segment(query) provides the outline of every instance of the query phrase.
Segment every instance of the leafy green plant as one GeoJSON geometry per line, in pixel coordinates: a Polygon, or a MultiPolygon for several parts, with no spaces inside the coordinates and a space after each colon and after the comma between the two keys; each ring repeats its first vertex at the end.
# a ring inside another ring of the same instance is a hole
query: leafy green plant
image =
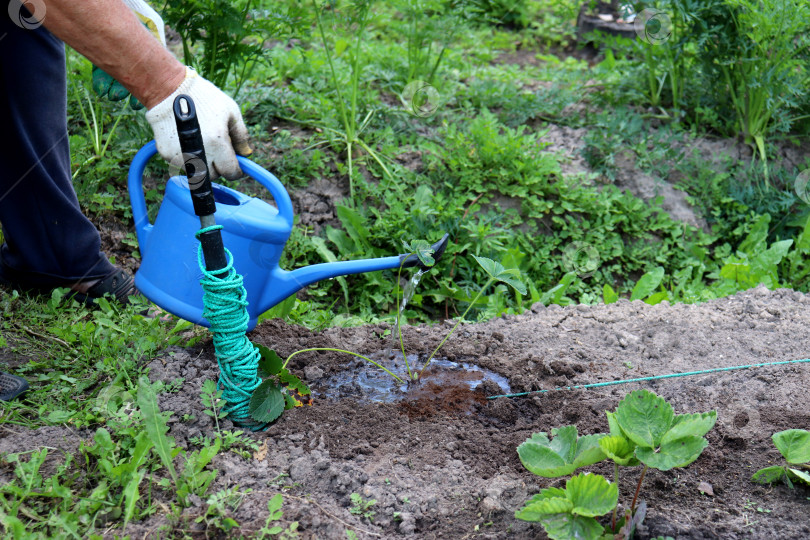
{"type": "Polygon", "coordinates": [[[81,170],[93,162],[104,157],[111,142],[114,138],[115,132],[121,120],[128,115],[126,105],[122,106],[116,115],[112,126],[107,129],[105,138],[104,112],[100,98],[94,105],[86,88],[74,86],[74,98],[83,118],[85,127],[85,140],[89,141],[93,152],[90,158],[84,161],[73,173],[72,178],[75,179],[81,170]],[[85,99],[88,105],[86,110],[81,93],[85,99]]]}
{"type": "Polygon", "coordinates": [[[273,351],[262,345],[255,345],[261,356],[258,366],[259,375],[264,379],[252,394],[249,405],[249,411],[252,418],[262,424],[271,422],[277,419],[285,410],[302,405],[302,399],[306,399],[311,393],[307,385],[286,369],[286,363],[273,351]]]}
{"type": "Polygon", "coordinates": [[[195,522],[205,524],[206,530],[213,528],[226,533],[239,526],[239,523],[227,514],[236,510],[241,504],[245,496],[253,490],[249,489],[243,492],[238,491],[238,486],[233,486],[212,494],[207,498],[206,503],[208,505],[204,514],[195,519],[195,522]]]}
{"type": "Polygon", "coordinates": [[[774,117],[795,103],[796,97],[807,88],[810,81],[806,67],[800,56],[810,44],[807,35],[810,6],[805,2],[794,0],[727,0],[732,20],[739,38],[733,43],[740,48],[730,51],[730,56],[722,57],[719,62],[736,115],[739,133],[757,149],[767,172],[767,158],[764,138],[769,133],[774,117]]]}
{"type": "Polygon", "coordinates": [[[810,485],[810,431],[798,429],[789,429],[771,435],[774,444],[785,460],[786,464],[767,467],[759,470],[753,475],[752,480],[758,483],[769,484],[784,481],[790,488],[794,488],[794,482],[799,481],[810,485]]]}
{"type": "Polygon", "coordinates": [[[269,513],[264,526],[258,531],[262,537],[269,536],[279,536],[280,539],[287,540],[299,537],[297,530],[298,526],[298,522],[291,522],[286,529],[279,525],[273,525],[273,523],[282,519],[283,515],[282,507],[283,503],[283,495],[279,492],[269,500],[267,505],[269,513]]]}
{"type": "Polygon", "coordinates": [[[457,9],[464,9],[468,11],[472,17],[481,22],[494,25],[511,27],[516,28],[525,28],[529,23],[531,11],[531,2],[528,0],[463,0],[455,2],[457,9]]]}
{"type": "Polygon", "coordinates": [[[535,9],[543,15],[530,18],[530,26],[533,35],[537,36],[547,49],[554,47],[567,47],[575,42],[576,22],[581,3],[571,0],[536,0],[534,4],[539,4],[535,9]]]}
{"type": "Polygon", "coordinates": [[[440,0],[398,0],[395,4],[398,11],[402,14],[403,22],[395,28],[406,38],[407,66],[406,82],[421,80],[429,84],[434,84],[435,76],[449,46],[453,41],[457,32],[463,28],[461,14],[458,10],[446,10],[446,3],[440,0]]]}
{"type": "Polygon", "coordinates": [[[339,56],[345,53],[351,56],[350,60],[351,72],[348,87],[348,107],[341,89],[343,84],[336,70],[332,50],[324,28],[322,9],[317,5],[316,0],[312,0],[318,31],[322,41],[330,72],[332,85],[337,97],[337,106],[344,130],[337,130],[324,125],[318,126],[335,136],[346,148],[347,167],[350,187],[350,199],[354,201],[354,174],[353,161],[355,148],[361,148],[378,164],[387,177],[393,177],[379,154],[360,137],[374,114],[374,110],[369,111],[358,125],[358,101],[360,76],[363,66],[363,53],[362,48],[369,19],[371,2],[367,0],[359,0],[351,3],[350,8],[343,14],[352,28],[354,37],[353,47],[346,39],[336,39],[334,47],[334,55],[339,56]]]}
{"type": "Polygon", "coordinates": [[[161,11],[166,23],[178,33],[182,43],[184,63],[193,67],[218,87],[223,87],[232,78],[234,82],[234,96],[236,96],[259,62],[265,59],[265,43],[270,39],[278,39],[293,33],[301,22],[303,11],[297,2],[274,3],[270,9],[268,2],[249,0],[184,0],[179,2],[165,2],[161,11]]]}
{"type": "Polygon", "coordinates": [[[624,534],[623,538],[630,538],[635,527],[643,521],[647,505],[637,503],[643,481],[649,467],[664,471],[689,465],[698,458],[708,444],[704,436],[716,423],[716,412],[676,415],[672,407],[666,400],[647,390],[637,390],[625,396],[615,411],[606,413],[610,430],[609,434],[597,434],[578,437],[576,426],[566,426],[553,429],[551,439],[544,433],[535,433],[517,448],[522,463],[530,471],[543,477],[558,477],[570,474],[578,468],[594,464],[606,458],[614,462],[614,484],[597,475],[598,480],[584,480],[589,477],[581,475],[571,496],[558,488],[549,488],[528,501],[524,508],[516,513],[516,517],[533,521],[541,521],[551,538],[600,538],[604,529],[593,518],[614,509],[610,530],[614,534],[624,534]],[[632,467],[644,465],[630,505],[622,519],[617,521],[620,466],[632,467]],[[577,510],[577,493],[582,491],[581,485],[588,485],[585,511],[577,510]],[[567,501],[555,501],[558,497],[567,501]]]}
{"type": "Polygon", "coordinates": [[[226,404],[222,398],[223,390],[218,389],[216,381],[210,380],[203,381],[201,392],[201,400],[205,408],[203,413],[215,420],[216,434],[221,435],[219,420],[226,417],[228,413],[225,409],[226,404]]]}
{"type": "Polygon", "coordinates": [[[501,264],[485,257],[478,257],[474,255],[472,256],[485,272],[488,277],[486,282],[479,290],[477,294],[470,302],[466,310],[436,348],[426,360],[420,372],[420,376],[428,366],[435,355],[443,345],[455,331],[464,319],[467,314],[487,289],[495,282],[502,282],[512,287],[521,295],[525,295],[527,291],[525,285],[520,279],[521,275],[519,270],[515,268],[506,268],[501,264]]]}
{"type": "Polygon", "coordinates": [[[580,539],[596,539],[602,536],[604,528],[595,518],[611,511],[618,504],[618,487],[599,475],[584,473],[567,480],[565,488],[546,488],[526,502],[525,506],[515,513],[516,518],[527,521],[536,521],[541,523],[549,537],[555,540],[580,539]]]}
{"type": "Polygon", "coordinates": [[[145,431],[152,443],[155,451],[171,478],[162,478],[159,483],[164,488],[171,489],[176,493],[181,505],[187,506],[190,494],[201,496],[205,493],[217,474],[217,470],[205,470],[205,468],[218,453],[221,445],[220,438],[215,439],[213,446],[206,447],[188,454],[181,448],[177,447],[173,438],[167,435],[168,429],[165,419],[158,408],[155,386],[144,376],[139,379],[137,400],[143,421],[145,431]],[[179,454],[184,456],[184,465],[182,471],[179,475],[174,465],[174,458],[179,454]]]}
{"type": "Polygon", "coordinates": [[[350,513],[361,516],[371,521],[376,513],[372,508],[376,505],[377,501],[374,499],[365,500],[359,493],[351,493],[350,498],[352,505],[349,509],[350,513]]]}
{"type": "MultiPolygon", "coordinates": [[[[644,478],[649,468],[667,471],[673,468],[685,467],[697,459],[708,444],[704,436],[715,425],[717,416],[715,410],[705,413],[676,415],[672,407],[666,400],[647,390],[637,390],[627,395],[619,404],[615,412],[607,414],[610,430],[609,435],[600,439],[599,445],[606,457],[614,462],[615,484],[619,486],[619,466],[636,466],[640,463],[645,464],[624,522],[631,523],[636,513],[636,505],[644,478]]],[[[611,525],[614,531],[623,524],[616,521],[615,511],[611,525]]]]}
{"type": "Polygon", "coordinates": [[[605,434],[597,434],[578,437],[576,426],[571,425],[558,428],[552,428],[551,433],[552,439],[544,432],[535,433],[518,447],[517,451],[523,466],[532,473],[549,478],[555,478],[573,473],[576,469],[602,461],[605,457],[599,445],[599,441],[605,434]]]}
{"type": "Polygon", "coordinates": [[[123,506],[124,529],[135,513],[137,503],[140,498],[139,487],[147,471],[144,467],[154,444],[149,438],[146,432],[142,431],[134,438],[134,446],[130,452],[123,452],[121,447],[113,442],[109,432],[104,428],[98,428],[94,436],[94,446],[83,446],[81,450],[88,456],[93,456],[96,460],[99,470],[105,475],[112,485],[121,488],[121,492],[117,501],[116,507],[123,506]]]}

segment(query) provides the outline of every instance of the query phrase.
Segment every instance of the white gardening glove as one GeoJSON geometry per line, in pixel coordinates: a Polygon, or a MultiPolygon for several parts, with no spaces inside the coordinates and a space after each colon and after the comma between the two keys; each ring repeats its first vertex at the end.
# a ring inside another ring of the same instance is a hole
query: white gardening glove
{"type": "Polygon", "coordinates": [[[202,136],[211,179],[215,180],[219,175],[231,180],[244,176],[236,159],[236,154],[247,156],[253,152],[248,144],[248,133],[239,108],[235,101],[190,68],[187,68],[185,79],[173,93],[147,112],[146,117],[153,130],[158,151],[165,160],[179,167],[183,164],[182,154],[173,111],[173,104],[176,97],[181,94],[188,95],[194,102],[202,136]]]}
{"type": "Polygon", "coordinates": [[[165,26],[163,21],[159,14],[145,2],[141,0],[123,0],[123,2],[139,19],[160,42],[165,46],[166,42],[165,35],[165,26]]]}

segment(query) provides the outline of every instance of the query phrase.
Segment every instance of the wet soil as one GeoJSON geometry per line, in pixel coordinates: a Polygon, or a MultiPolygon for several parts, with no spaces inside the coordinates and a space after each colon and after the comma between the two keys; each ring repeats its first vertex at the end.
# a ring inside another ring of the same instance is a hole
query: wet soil
{"type": "MultiPolygon", "coordinates": [[[[311,352],[294,356],[289,366],[313,388],[313,404],[285,412],[267,431],[251,434],[263,447],[248,460],[233,453],[220,454],[212,464],[220,471],[211,490],[233,487],[250,491],[234,514],[243,534],[250,535],[265,523],[268,499],[280,491],[285,494],[284,521],[298,521],[304,538],[346,538],[346,529],[366,538],[543,538],[541,527],[514,519],[514,511],[542,487],[563,485],[564,480],[535,477],[521,466],[515,448],[533,433],[575,423],[581,435],[607,431],[604,410],[613,410],[625,394],[637,388],[651,389],[671,402],[678,413],[717,410],[719,422],[708,435],[709,445],[700,458],[686,469],[648,472],[641,495],[650,508],[637,537],[643,540],[665,534],[677,539],[810,538],[810,489],[760,486],[749,481],[753,472],[780,460],[769,436],[786,428],[810,428],[810,364],[765,367],[581,390],[559,390],[522,397],[486,399],[504,392],[501,385],[483,379],[482,371],[468,375],[456,371],[449,380],[423,380],[414,390],[383,403],[354,381],[369,367],[362,360],[332,352],[311,352]],[[376,501],[371,518],[352,514],[351,494],[376,501]],[[700,482],[712,485],[713,497],[699,492],[700,482]]],[[[441,350],[449,361],[472,364],[504,377],[514,393],[696,370],[808,358],[806,333],[810,322],[810,296],[787,290],[768,291],[762,287],[699,305],[649,306],[639,301],[593,306],[535,306],[531,312],[478,324],[463,324],[441,350]]],[[[160,395],[160,408],[173,411],[170,434],[184,447],[193,436],[214,434],[199,397],[202,381],[218,376],[210,342],[191,350],[172,349],[148,364],[152,380],[185,379],[178,391],[160,395]]],[[[250,334],[252,341],[272,347],[283,357],[306,347],[339,347],[382,358],[396,358],[398,348],[384,325],[311,331],[277,321],[266,321],[250,334]]],[[[46,445],[72,450],[85,435],[54,426],[33,431],[11,430],[0,431],[0,453],[46,445]]],[[[445,324],[404,328],[406,351],[414,364],[424,360],[451,327],[445,324]]],[[[127,530],[135,537],[155,537],[168,521],[160,512],[127,530]]],[[[184,512],[191,537],[205,537],[204,526],[191,519],[204,513],[206,505],[199,500],[184,512]]],[[[620,505],[628,505],[640,470],[623,472],[620,505]]],[[[612,468],[604,462],[587,469],[612,478],[612,468]]]]}

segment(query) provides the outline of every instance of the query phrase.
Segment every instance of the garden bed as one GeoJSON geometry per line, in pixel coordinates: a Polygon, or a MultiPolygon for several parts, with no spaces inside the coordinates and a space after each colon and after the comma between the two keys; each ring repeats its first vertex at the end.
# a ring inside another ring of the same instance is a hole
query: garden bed
{"type": "MultiPolygon", "coordinates": [[[[765,487],[750,482],[754,470],[776,463],[779,456],[769,437],[776,431],[810,426],[810,367],[806,364],[758,368],[584,390],[537,393],[527,397],[484,399],[503,390],[495,382],[485,382],[469,392],[445,382],[437,396],[425,382],[418,392],[385,403],[369,401],[360,386],[346,381],[335,398],[335,387],[325,384],[336,375],[348,376],[368,369],[364,363],[346,355],[316,352],[297,355],[291,362],[292,371],[306,379],[314,394],[313,404],[288,411],[266,431],[252,435],[265,447],[248,460],[233,453],[220,453],[212,464],[220,471],[211,492],[233,486],[250,491],[233,515],[246,536],[264,525],[268,501],[276,492],[284,493],[284,522],[297,521],[304,538],[346,538],[346,530],[354,530],[360,538],[527,538],[544,537],[540,526],[515,520],[513,512],[542,487],[563,485],[564,479],[537,478],[522,467],[515,448],[533,433],[575,423],[581,435],[607,431],[604,410],[614,410],[625,393],[645,387],[668,399],[678,413],[717,410],[719,422],[708,434],[709,446],[695,463],[684,469],[648,472],[641,495],[650,508],[638,538],[774,538],[808,538],[810,494],[807,488],[765,487]],[[351,493],[375,501],[372,520],[352,513],[351,493]],[[712,485],[713,497],[698,491],[701,481],[712,485]]],[[[806,330],[810,324],[810,297],[787,289],[770,292],[762,287],[699,305],[655,305],[623,301],[608,306],[535,307],[533,311],[480,324],[464,324],[441,350],[448,360],[475,364],[507,378],[512,393],[721,367],[807,358],[806,330]]],[[[204,415],[199,393],[203,381],[218,376],[210,342],[195,350],[175,349],[150,362],[150,379],[167,381],[185,378],[178,391],[159,396],[161,409],[173,411],[170,434],[185,448],[194,435],[213,435],[213,422],[204,415]]],[[[383,325],[315,332],[271,320],[251,333],[252,341],[272,347],[284,357],[304,347],[339,347],[388,359],[398,349],[383,325]]],[[[3,425],[0,453],[48,445],[73,450],[92,434],[50,426],[26,432],[3,425]]],[[[406,353],[423,355],[437,345],[450,326],[404,328],[406,353]]],[[[126,529],[134,537],[153,537],[169,525],[164,511],[126,529]]],[[[625,498],[640,473],[635,469],[622,477],[625,498]]],[[[205,537],[204,524],[188,520],[187,535],[205,537]]],[[[192,518],[203,514],[207,505],[200,499],[183,513],[192,518]]],[[[612,478],[612,468],[605,462],[587,469],[612,478]]]]}

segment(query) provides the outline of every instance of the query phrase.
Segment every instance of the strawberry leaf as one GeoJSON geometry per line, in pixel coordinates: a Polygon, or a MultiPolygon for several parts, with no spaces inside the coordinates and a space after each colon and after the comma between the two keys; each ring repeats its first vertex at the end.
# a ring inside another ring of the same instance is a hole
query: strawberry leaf
{"type": "Polygon", "coordinates": [[[259,422],[271,422],[277,419],[285,409],[285,400],[280,387],[274,380],[268,379],[261,383],[256,389],[251,397],[249,404],[249,412],[252,418],[259,422]]]}

